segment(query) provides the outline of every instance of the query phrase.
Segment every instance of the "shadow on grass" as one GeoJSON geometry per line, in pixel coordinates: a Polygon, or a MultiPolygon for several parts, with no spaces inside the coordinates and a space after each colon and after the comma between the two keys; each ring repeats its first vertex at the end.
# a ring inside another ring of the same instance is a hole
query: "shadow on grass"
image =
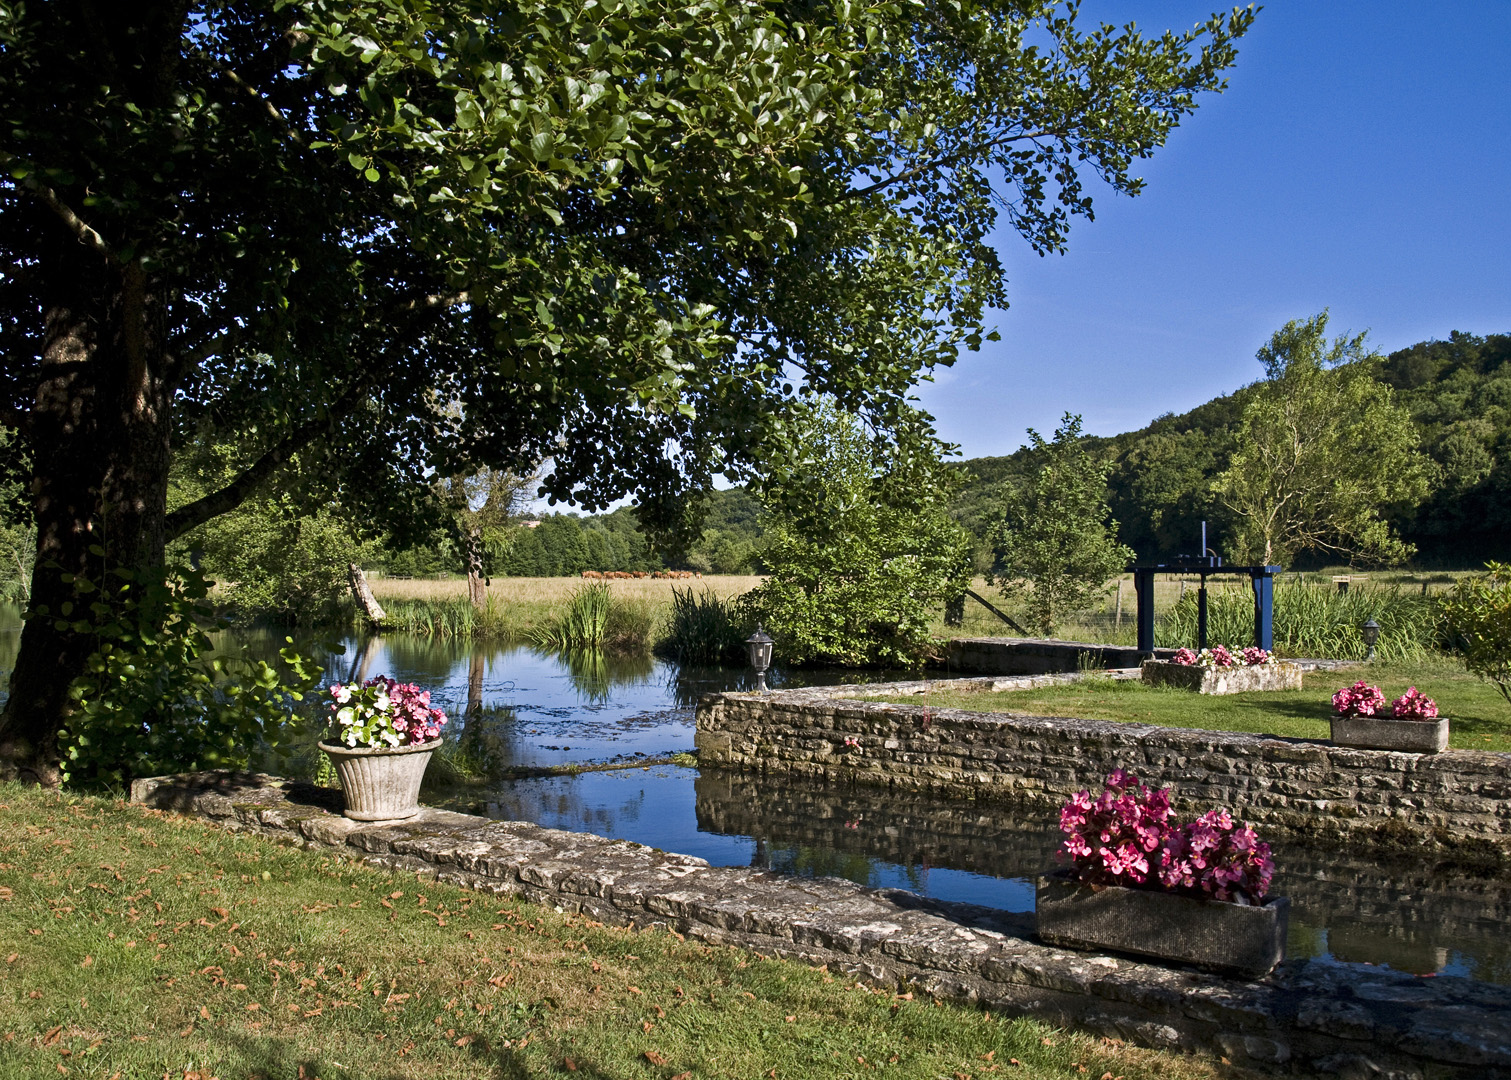
{"type": "MultiPolygon", "coordinates": [[[[425,1067],[442,1070],[442,1075],[450,1074],[443,1062],[438,1061],[433,1048],[413,1047],[405,1052],[403,1039],[393,1038],[392,1066],[385,1070],[374,1070],[370,1060],[357,1066],[347,1066],[337,1061],[328,1053],[311,1052],[296,1045],[294,1039],[224,1032],[225,1050],[239,1058],[249,1077],[270,1080],[296,1077],[300,1080],[343,1080],[360,1077],[364,1080],[408,1080],[415,1072],[409,1065],[423,1063],[425,1067]]],[[[481,1064],[498,1080],[522,1080],[534,1074],[515,1049],[494,1046],[486,1037],[478,1035],[464,1046],[447,1052],[470,1057],[474,1065],[481,1064]]],[[[587,1063],[573,1059],[574,1070],[586,1078],[607,1077],[611,1075],[587,1063]]],[[[559,1067],[563,1055],[552,1052],[556,1058],[559,1067]]]]}

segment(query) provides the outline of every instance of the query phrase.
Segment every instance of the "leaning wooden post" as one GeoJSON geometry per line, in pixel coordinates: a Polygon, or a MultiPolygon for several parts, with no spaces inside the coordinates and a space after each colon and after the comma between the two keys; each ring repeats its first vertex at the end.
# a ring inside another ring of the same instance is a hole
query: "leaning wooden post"
{"type": "Polygon", "coordinates": [[[386,620],[386,614],[370,589],[362,567],[353,561],[349,566],[349,579],[351,589],[357,604],[371,625],[378,626],[386,620]]]}

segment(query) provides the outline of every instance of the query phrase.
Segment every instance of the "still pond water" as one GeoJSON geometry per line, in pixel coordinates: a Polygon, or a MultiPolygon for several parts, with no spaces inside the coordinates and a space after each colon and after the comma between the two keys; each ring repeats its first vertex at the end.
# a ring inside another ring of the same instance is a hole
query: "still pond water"
{"type": "MultiPolygon", "coordinates": [[[[452,719],[447,730],[463,752],[495,769],[614,763],[630,767],[568,775],[502,780],[431,792],[424,801],[452,809],[618,838],[703,858],[715,865],[759,867],[806,875],[828,875],[1021,913],[1033,911],[1032,876],[1050,866],[1059,840],[1054,821],[990,805],[664,764],[634,765],[641,758],[662,759],[694,749],[694,705],[701,692],[751,688],[748,670],[682,667],[661,660],[547,653],[521,646],[480,646],[389,636],[345,641],[345,652],[327,659],[328,678],[346,680],[384,673],[425,686],[452,719]]],[[[1386,857],[1277,843],[1275,890],[1292,898],[1289,955],[1335,963],[1380,965],[1424,976],[1454,975],[1511,985],[1511,881],[1407,858],[1386,857]]],[[[857,680],[854,673],[776,671],[769,680],[774,687],[857,680]]],[[[0,666],[8,668],[14,639],[0,629],[0,666]]],[[[900,673],[877,672],[870,680],[900,677],[900,673]]]]}

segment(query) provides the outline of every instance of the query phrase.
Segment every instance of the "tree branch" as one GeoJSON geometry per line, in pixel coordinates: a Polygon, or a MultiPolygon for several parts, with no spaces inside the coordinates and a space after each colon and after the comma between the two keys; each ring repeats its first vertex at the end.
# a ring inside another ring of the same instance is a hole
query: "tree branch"
{"type": "Polygon", "coordinates": [[[166,516],[165,529],[167,539],[172,540],[213,518],[236,508],[278,469],[318,438],[334,429],[343,415],[353,408],[376,380],[375,374],[367,374],[357,379],[332,405],[324,415],[297,428],[267,451],[226,486],[178,509],[166,516]]]}
{"type": "MultiPolygon", "coordinates": [[[[391,360],[385,363],[375,363],[357,377],[342,395],[331,403],[325,414],[296,428],[267,451],[227,485],[170,513],[165,524],[167,538],[172,540],[212,518],[236,508],[277,470],[317,439],[333,430],[340,421],[378,381],[390,365],[391,360]]],[[[469,301],[469,293],[463,292],[449,295],[431,294],[402,303],[389,310],[394,313],[434,313],[469,301]]],[[[402,349],[402,338],[418,332],[424,322],[423,318],[390,343],[389,356],[396,359],[402,349]]]]}
{"type": "MultiPolygon", "coordinates": [[[[37,180],[33,175],[17,182],[57,215],[79,240],[108,259],[115,260],[115,253],[107,241],[94,229],[85,222],[65,203],[61,200],[53,189],[37,180]]],[[[0,167],[8,167],[23,160],[14,155],[0,150],[0,167]]]]}
{"type": "Polygon", "coordinates": [[[928,173],[954,165],[967,158],[1016,142],[1034,142],[1046,138],[1064,140],[1069,137],[1067,130],[1050,130],[1037,132],[1003,136],[966,146],[952,153],[943,155],[863,188],[847,191],[841,196],[841,200],[863,197],[899,183],[915,179],[928,173]]]}

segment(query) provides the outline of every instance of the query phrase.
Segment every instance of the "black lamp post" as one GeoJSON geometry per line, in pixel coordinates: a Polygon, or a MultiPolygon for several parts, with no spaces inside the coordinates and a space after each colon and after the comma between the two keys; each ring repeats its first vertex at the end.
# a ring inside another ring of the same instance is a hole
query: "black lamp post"
{"type": "Polygon", "coordinates": [[[765,682],[765,673],[770,668],[774,641],[758,624],[757,632],[745,641],[751,665],[755,671],[757,679],[756,692],[765,693],[768,689],[765,682]]]}
{"type": "Polygon", "coordinates": [[[1381,628],[1374,619],[1370,617],[1361,627],[1361,637],[1367,648],[1366,661],[1371,661],[1375,659],[1375,646],[1378,640],[1381,628]]]}

